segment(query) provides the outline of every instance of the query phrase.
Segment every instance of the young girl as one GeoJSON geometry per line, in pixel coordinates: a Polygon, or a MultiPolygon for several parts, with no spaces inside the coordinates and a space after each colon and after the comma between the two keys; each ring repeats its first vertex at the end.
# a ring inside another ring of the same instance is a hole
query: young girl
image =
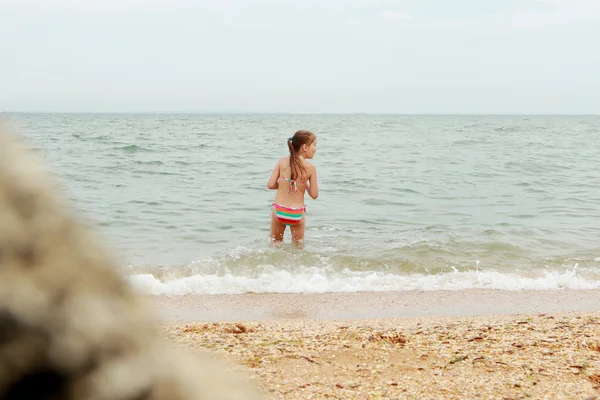
{"type": "Polygon", "coordinates": [[[305,160],[312,159],[317,149],[316,145],[317,139],[313,133],[305,130],[300,130],[287,140],[290,156],[280,159],[274,169],[267,183],[268,189],[278,189],[272,206],[273,210],[271,217],[271,240],[275,242],[282,242],[286,226],[289,226],[292,234],[292,241],[296,244],[302,243],[304,239],[306,207],[304,201],[305,190],[313,200],[318,197],[318,188],[316,167],[305,160]]]}

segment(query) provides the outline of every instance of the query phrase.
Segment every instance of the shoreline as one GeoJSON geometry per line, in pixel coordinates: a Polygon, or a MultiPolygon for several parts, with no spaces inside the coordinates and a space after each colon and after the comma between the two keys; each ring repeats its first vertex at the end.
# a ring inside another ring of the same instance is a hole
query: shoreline
{"type": "Polygon", "coordinates": [[[320,293],[258,293],[203,295],[144,295],[156,317],[163,322],[185,321],[192,322],[259,321],[294,320],[332,320],[377,319],[423,317],[456,317],[537,313],[600,312],[600,289],[528,290],[510,291],[502,290],[470,289],[464,290],[381,292],[320,293]]]}

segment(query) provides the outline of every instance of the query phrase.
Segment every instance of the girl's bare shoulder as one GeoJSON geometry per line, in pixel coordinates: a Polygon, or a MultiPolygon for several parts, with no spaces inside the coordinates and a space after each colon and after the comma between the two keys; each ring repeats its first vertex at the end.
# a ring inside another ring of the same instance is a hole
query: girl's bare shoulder
{"type": "Polygon", "coordinates": [[[316,170],[316,165],[307,161],[308,160],[304,160],[304,163],[308,169],[313,171],[316,170]]]}
{"type": "Polygon", "coordinates": [[[290,158],[288,157],[282,157],[278,162],[278,166],[280,170],[281,171],[285,171],[289,170],[290,162],[290,158]]]}

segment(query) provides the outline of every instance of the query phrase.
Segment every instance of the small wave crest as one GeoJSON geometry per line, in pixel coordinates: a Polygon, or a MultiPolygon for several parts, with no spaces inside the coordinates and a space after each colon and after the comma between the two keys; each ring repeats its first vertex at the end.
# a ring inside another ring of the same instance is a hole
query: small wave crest
{"type": "Polygon", "coordinates": [[[307,293],[381,291],[436,290],[493,289],[507,290],[586,289],[600,289],[600,267],[592,263],[580,268],[579,263],[568,265],[521,269],[509,268],[505,270],[494,268],[482,268],[479,261],[468,267],[427,268],[410,264],[392,267],[387,266],[399,260],[380,260],[376,263],[367,259],[338,258],[312,254],[304,254],[300,251],[257,251],[241,247],[230,251],[225,256],[202,260],[183,266],[157,267],[130,267],[127,278],[133,287],[140,292],[153,295],[215,294],[266,293],[307,293]]]}
{"type": "Polygon", "coordinates": [[[154,295],[218,294],[265,293],[307,293],[381,291],[435,290],[496,289],[507,290],[582,289],[600,289],[600,280],[578,274],[575,268],[563,271],[544,271],[534,276],[527,276],[514,273],[504,273],[496,271],[456,271],[431,275],[422,274],[406,275],[399,275],[376,272],[353,272],[347,271],[338,275],[330,275],[325,271],[314,268],[308,268],[303,271],[294,273],[287,271],[275,271],[263,273],[256,277],[236,276],[228,273],[223,276],[211,275],[199,275],[163,281],[151,274],[141,274],[129,276],[129,281],[134,288],[142,293],[154,295]]]}

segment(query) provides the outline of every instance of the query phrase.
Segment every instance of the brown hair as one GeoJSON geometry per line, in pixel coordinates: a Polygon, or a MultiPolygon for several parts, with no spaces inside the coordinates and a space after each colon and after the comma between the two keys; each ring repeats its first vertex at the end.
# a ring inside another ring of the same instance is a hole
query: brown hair
{"type": "Polygon", "coordinates": [[[287,140],[290,153],[290,159],[291,179],[307,178],[308,172],[304,164],[299,160],[299,152],[303,144],[311,145],[317,137],[312,132],[305,130],[299,130],[292,137],[287,140]]]}

